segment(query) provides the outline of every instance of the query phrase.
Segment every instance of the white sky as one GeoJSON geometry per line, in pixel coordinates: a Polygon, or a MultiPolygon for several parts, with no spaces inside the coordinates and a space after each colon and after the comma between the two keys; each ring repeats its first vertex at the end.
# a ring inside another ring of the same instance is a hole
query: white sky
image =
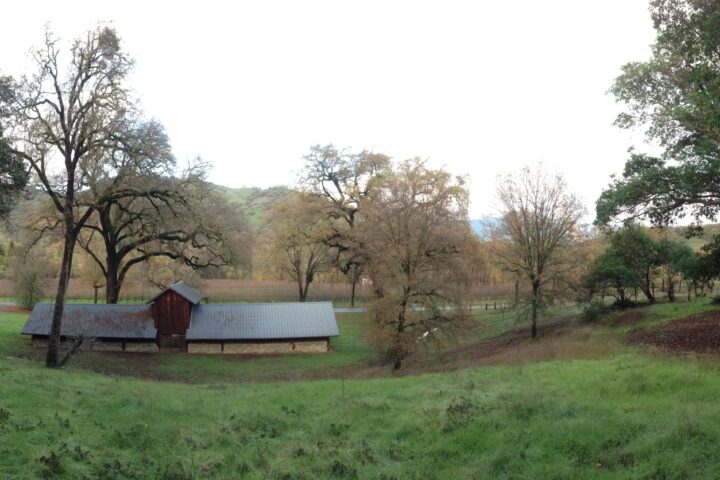
{"type": "Polygon", "coordinates": [[[170,2],[21,1],[4,6],[0,43],[0,72],[16,75],[27,69],[26,51],[42,40],[42,26],[49,21],[56,34],[69,41],[100,21],[112,21],[138,65],[131,80],[147,114],[164,122],[180,162],[198,154],[215,164],[210,180],[230,187],[293,184],[309,146],[317,143],[380,151],[398,160],[416,156],[428,158],[432,164],[471,177],[471,216],[492,212],[495,175],[541,160],[550,168],[564,173],[571,187],[583,196],[590,211],[611,173],[622,170],[628,146],[639,140],[610,125],[621,108],[607,91],[623,63],[647,58],[654,35],[645,0],[445,1],[342,1],[170,2]]]}

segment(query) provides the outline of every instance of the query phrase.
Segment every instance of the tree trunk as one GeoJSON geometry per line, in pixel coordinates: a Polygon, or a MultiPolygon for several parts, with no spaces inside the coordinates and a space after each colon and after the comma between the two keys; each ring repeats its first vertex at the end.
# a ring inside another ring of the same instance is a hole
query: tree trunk
{"type": "Polygon", "coordinates": [[[516,307],[519,303],[519,279],[516,278],[515,281],[514,300],[514,304],[516,307]]]}
{"type": "Polygon", "coordinates": [[[646,270],[645,280],[644,284],[641,284],[640,287],[646,297],[651,304],[656,303],[656,299],[654,293],[654,285],[651,279],[650,274],[650,266],[646,270]]]}
{"type": "Polygon", "coordinates": [[[404,330],[405,316],[406,304],[404,301],[401,305],[401,310],[398,315],[398,325],[396,330],[395,339],[395,360],[393,368],[396,370],[400,369],[402,363],[403,351],[401,344],[401,335],[404,330]]]}
{"type": "Polygon", "coordinates": [[[115,236],[115,232],[112,221],[110,208],[102,208],[98,213],[101,225],[106,254],[106,284],[106,304],[117,304],[119,300],[119,294],[121,286],[121,282],[119,278],[119,272],[120,260],[117,253],[118,246],[115,236]]]}
{"type": "Polygon", "coordinates": [[[94,304],[97,304],[98,302],[98,293],[100,286],[98,285],[93,285],[94,291],[94,304]]]}
{"type": "Polygon", "coordinates": [[[667,297],[669,302],[673,302],[675,301],[674,282],[672,278],[673,277],[668,277],[667,284],[667,297]]]}
{"type": "Polygon", "coordinates": [[[642,284],[644,285],[640,285],[640,289],[646,297],[648,299],[649,303],[653,304],[656,303],[656,299],[651,290],[649,284],[642,284]]]}
{"type": "Polygon", "coordinates": [[[303,286],[301,282],[298,282],[298,286],[299,302],[305,302],[306,291],[308,290],[304,289],[303,290],[303,286]]]}
{"type": "Polygon", "coordinates": [[[533,281],[532,286],[532,317],[531,336],[534,340],[537,336],[537,323],[539,300],[540,286],[538,281],[533,281]]]}
{"type": "Polygon", "coordinates": [[[75,247],[74,220],[71,207],[69,213],[66,209],[65,218],[65,233],[63,254],[58,281],[58,285],[53,313],[52,322],[48,342],[48,349],[46,357],[46,366],[52,368],[58,368],[61,366],[59,356],[61,333],[61,325],[68,284],[71,272],[73,252],[75,247]]]}
{"type": "Polygon", "coordinates": [[[119,295],[121,287],[121,283],[119,281],[117,275],[117,271],[115,267],[108,264],[108,268],[106,278],[106,304],[117,304],[119,300],[119,295]]]}
{"type": "Polygon", "coordinates": [[[358,280],[357,267],[353,267],[352,281],[351,294],[350,303],[350,307],[355,307],[356,286],[358,280]]]}

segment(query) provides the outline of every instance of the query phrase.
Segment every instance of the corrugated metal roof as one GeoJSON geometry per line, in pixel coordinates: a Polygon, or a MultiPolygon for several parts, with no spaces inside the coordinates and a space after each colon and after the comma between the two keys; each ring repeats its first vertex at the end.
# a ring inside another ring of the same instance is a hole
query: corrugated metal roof
{"type": "Polygon", "coordinates": [[[308,338],[338,336],[339,333],[332,304],[328,302],[307,302],[303,303],[241,304],[213,304],[195,305],[192,310],[190,326],[186,334],[186,340],[249,340],[293,338],[308,338]]]}
{"type": "Polygon", "coordinates": [[[166,289],[161,292],[154,297],[146,303],[151,303],[159,297],[169,290],[171,290],[175,292],[193,304],[197,304],[201,301],[203,297],[202,293],[186,284],[183,280],[171,285],[166,289]]]}
{"type": "Polygon", "coordinates": [[[180,281],[170,286],[169,285],[168,289],[172,290],[179,294],[190,302],[194,304],[198,303],[202,300],[203,296],[199,291],[191,287],[184,282],[180,281]]]}
{"type": "MultiPolygon", "coordinates": [[[[65,304],[61,326],[61,336],[82,336],[90,338],[104,337],[111,338],[155,339],[156,331],[149,306],[142,305],[65,304]]],[[[31,313],[22,331],[23,334],[34,335],[49,335],[52,319],[54,304],[37,304],[31,313]]]]}

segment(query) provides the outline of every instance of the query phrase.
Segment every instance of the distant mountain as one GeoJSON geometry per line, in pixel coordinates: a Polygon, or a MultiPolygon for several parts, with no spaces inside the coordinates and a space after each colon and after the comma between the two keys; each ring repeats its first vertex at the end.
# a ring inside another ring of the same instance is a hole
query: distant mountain
{"type": "Polygon", "coordinates": [[[234,188],[216,185],[216,188],[231,202],[236,203],[242,206],[251,224],[256,227],[260,226],[266,212],[274,202],[287,196],[290,191],[289,187],[281,186],[277,186],[268,188],[248,187],[234,188]]]}

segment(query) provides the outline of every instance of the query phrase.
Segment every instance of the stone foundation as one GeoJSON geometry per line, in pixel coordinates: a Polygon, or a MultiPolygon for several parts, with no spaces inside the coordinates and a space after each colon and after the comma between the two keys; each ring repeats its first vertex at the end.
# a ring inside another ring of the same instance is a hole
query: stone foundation
{"type": "MultiPolygon", "coordinates": [[[[237,354],[250,355],[308,353],[324,353],[329,351],[329,340],[299,340],[297,341],[260,342],[239,342],[217,343],[187,342],[187,353],[194,354],[237,354]]],[[[126,342],[124,350],[122,342],[98,341],[87,340],[82,346],[81,350],[89,351],[106,352],[155,353],[159,351],[158,346],[151,342],[126,342]]],[[[47,348],[48,339],[40,338],[31,339],[31,345],[36,348],[47,348]]]]}
{"type": "Polygon", "coordinates": [[[223,349],[223,354],[247,354],[251,355],[274,354],[307,353],[320,353],[328,351],[328,342],[324,340],[316,341],[273,342],[250,343],[236,342],[230,343],[225,343],[223,349]]]}
{"type": "Polygon", "coordinates": [[[150,353],[157,353],[159,350],[157,344],[148,342],[127,342],[125,345],[125,352],[150,353]]]}
{"type": "Polygon", "coordinates": [[[84,343],[81,349],[84,350],[96,351],[105,352],[118,352],[123,351],[122,344],[121,342],[92,341],[86,344],[84,343]]]}
{"type": "Polygon", "coordinates": [[[328,340],[321,340],[317,341],[307,341],[295,342],[295,353],[323,353],[329,351],[328,344],[328,340]]]}
{"type": "Polygon", "coordinates": [[[187,343],[187,352],[191,354],[218,354],[222,353],[221,347],[221,343],[187,343]]]}
{"type": "MultiPolygon", "coordinates": [[[[158,352],[158,346],[153,342],[126,342],[124,350],[122,341],[85,340],[82,345],[80,351],[111,352],[123,352],[121,351],[136,353],[153,353],[158,352]]],[[[31,338],[31,347],[46,349],[49,341],[45,338],[31,338]]],[[[66,340],[61,343],[61,348],[69,347],[70,343],[66,340]]]]}
{"type": "Polygon", "coordinates": [[[31,338],[31,344],[33,347],[47,349],[48,344],[48,340],[43,338],[31,338]]]}

